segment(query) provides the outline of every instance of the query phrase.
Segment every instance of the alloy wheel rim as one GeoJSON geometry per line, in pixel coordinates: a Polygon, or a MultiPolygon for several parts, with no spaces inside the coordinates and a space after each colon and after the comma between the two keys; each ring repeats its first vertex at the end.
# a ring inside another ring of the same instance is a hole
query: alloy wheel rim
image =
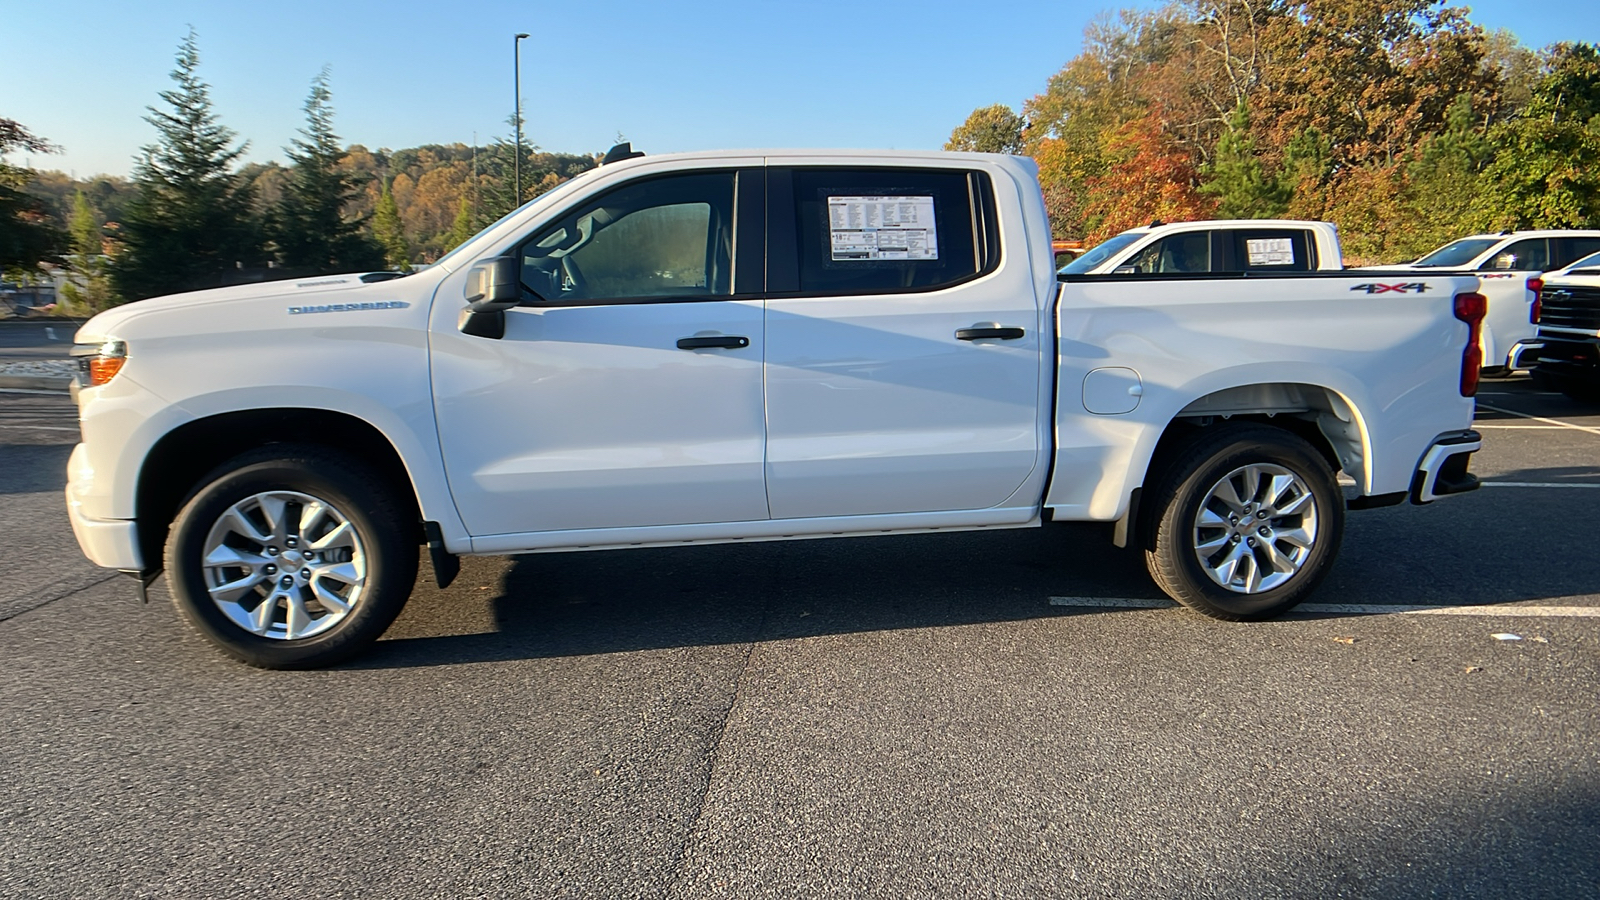
{"type": "Polygon", "coordinates": [[[284,641],[301,640],[323,634],[347,619],[363,598],[369,569],[363,540],[347,515],[326,500],[295,491],[271,491],[254,494],[234,503],[217,518],[206,536],[201,564],[205,586],[214,605],[237,626],[259,637],[284,641]]]}
{"type": "Polygon", "coordinates": [[[1214,583],[1239,594],[1258,594],[1280,587],[1300,571],[1316,543],[1319,523],[1316,497],[1302,477],[1283,467],[1270,464],[1253,464],[1234,469],[1210,487],[1199,507],[1192,530],[1192,549],[1201,566],[1214,583]]]}

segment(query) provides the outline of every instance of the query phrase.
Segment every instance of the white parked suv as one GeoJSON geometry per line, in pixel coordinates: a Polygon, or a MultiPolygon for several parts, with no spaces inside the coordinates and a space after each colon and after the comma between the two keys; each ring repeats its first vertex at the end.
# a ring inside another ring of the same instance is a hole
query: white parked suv
{"type": "Polygon", "coordinates": [[[1543,273],[1561,268],[1600,250],[1600,231],[1566,230],[1538,230],[1473,235],[1456,240],[1409,264],[1382,268],[1436,272],[1453,271],[1476,273],[1480,280],[1479,290],[1488,300],[1488,310],[1482,330],[1482,348],[1485,368],[1510,371],[1529,368],[1538,357],[1542,341],[1537,335],[1532,313],[1543,273]]]}
{"type": "Polygon", "coordinates": [[[1039,526],[1049,519],[1115,523],[1116,542],[1138,548],[1160,587],[1190,608],[1225,620],[1262,619],[1295,605],[1324,578],[1338,553],[1346,509],[1431,500],[1477,487],[1468,469],[1483,301],[1471,276],[1287,273],[1253,277],[1157,273],[1139,277],[1056,276],[1046,210],[1031,160],[1001,155],[902,152],[750,151],[645,156],[617,147],[606,162],[511,213],[426,270],[404,277],[340,275],[191,293],[135,303],[95,316],[76,334],[82,440],[70,457],[66,501],[77,540],[93,562],[150,580],[163,570],[183,616],[229,656],[278,669],[334,663],[376,641],[407,601],[425,544],[441,585],[453,578],[461,556],[1039,526]],[[1338,471],[1355,480],[1347,499],[1338,471]]]}

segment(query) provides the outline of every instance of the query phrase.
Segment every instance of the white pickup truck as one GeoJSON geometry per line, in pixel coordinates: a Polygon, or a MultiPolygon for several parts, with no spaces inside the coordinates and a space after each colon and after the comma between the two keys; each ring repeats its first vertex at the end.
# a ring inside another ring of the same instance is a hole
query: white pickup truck
{"type": "Polygon", "coordinates": [[[1578,259],[1600,251],[1600,231],[1548,230],[1471,235],[1452,242],[1409,264],[1387,268],[1427,272],[1457,271],[1475,273],[1480,280],[1477,290],[1487,298],[1488,310],[1480,333],[1485,368],[1495,371],[1511,371],[1529,368],[1538,358],[1541,345],[1531,313],[1545,272],[1563,268],[1578,259]]]}
{"type": "Polygon", "coordinates": [[[1160,587],[1197,611],[1231,621],[1271,616],[1302,600],[1327,573],[1339,547],[1346,508],[1420,502],[1477,487],[1468,468],[1483,300],[1470,276],[1355,274],[1056,277],[1045,208],[1031,160],[1009,156],[920,152],[717,152],[648,157],[617,147],[603,165],[526,204],[427,269],[405,277],[346,275],[201,292],[134,303],[94,317],[77,334],[82,441],[70,458],[67,506],[80,545],[94,563],[140,576],[141,591],[162,569],[184,617],[227,654],[259,667],[321,666],[354,654],[385,631],[411,593],[423,544],[441,585],[455,575],[460,556],[1038,526],[1049,519],[1115,523],[1116,542],[1139,548],[1160,587]],[[1347,499],[1335,473],[1354,480],[1347,499]]]}
{"type": "Polygon", "coordinates": [[[1171,223],[1153,222],[1148,226],[1123,231],[1090,249],[1059,270],[1061,274],[1198,274],[1211,273],[1336,271],[1344,268],[1337,229],[1332,223],[1305,220],[1233,219],[1229,220],[1201,220],[1171,223]]]}

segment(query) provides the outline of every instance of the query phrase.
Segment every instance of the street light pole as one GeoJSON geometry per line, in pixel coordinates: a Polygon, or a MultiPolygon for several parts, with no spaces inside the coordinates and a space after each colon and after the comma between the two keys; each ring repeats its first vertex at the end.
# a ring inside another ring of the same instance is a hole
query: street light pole
{"type": "Polygon", "coordinates": [[[522,119],[520,101],[520,41],[529,37],[528,33],[516,33],[514,37],[514,119],[516,132],[515,141],[514,175],[515,197],[513,208],[520,207],[522,200],[520,173],[520,166],[522,151],[522,119]]]}

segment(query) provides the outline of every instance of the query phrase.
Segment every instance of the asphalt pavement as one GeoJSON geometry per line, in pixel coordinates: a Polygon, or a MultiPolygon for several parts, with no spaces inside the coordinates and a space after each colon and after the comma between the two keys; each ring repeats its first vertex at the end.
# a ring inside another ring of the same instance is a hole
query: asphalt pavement
{"type": "Polygon", "coordinates": [[[90,567],[73,543],[59,493],[76,430],[63,394],[0,392],[0,767],[0,897],[1373,897],[1579,897],[1600,895],[1600,708],[1600,565],[1592,530],[1600,512],[1600,412],[1507,378],[1486,383],[1480,401],[1482,491],[1434,504],[1351,513],[1341,558],[1309,610],[1271,623],[1227,624],[1163,607],[1136,554],[1110,548],[1102,526],[469,559],[450,590],[433,588],[426,566],[406,612],[372,654],[337,670],[263,673],[223,660],[179,621],[162,586],[140,607],[131,580],[90,567]]]}

